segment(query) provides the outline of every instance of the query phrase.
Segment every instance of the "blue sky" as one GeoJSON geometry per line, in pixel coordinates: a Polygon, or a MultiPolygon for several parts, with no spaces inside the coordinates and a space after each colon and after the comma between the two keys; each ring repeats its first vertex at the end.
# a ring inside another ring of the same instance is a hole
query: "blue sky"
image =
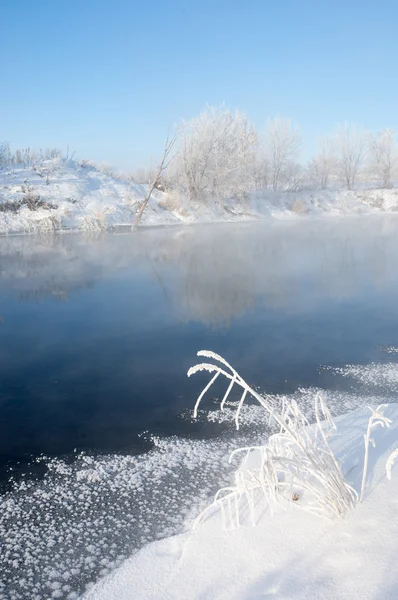
{"type": "Polygon", "coordinates": [[[194,116],[207,104],[224,104],[243,110],[261,131],[269,116],[279,115],[290,117],[300,125],[305,135],[304,153],[312,150],[317,136],[348,120],[373,130],[389,126],[398,129],[398,37],[395,30],[398,19],[398,2],[391,0],[367,1],[343,0],[240,0],[164,1],[106,0],[2,0],[0,25],[1,51],[0,139],[9,141],[15,147],[69,146],[79,157],[105,161],[122,168],[134,168],[160,155],[168,125],[194,116]]]}

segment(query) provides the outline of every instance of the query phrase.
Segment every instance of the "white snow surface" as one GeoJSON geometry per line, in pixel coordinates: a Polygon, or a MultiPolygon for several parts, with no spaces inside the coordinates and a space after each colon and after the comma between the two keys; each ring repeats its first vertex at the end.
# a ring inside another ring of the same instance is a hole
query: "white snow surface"
{"type": "MultiPolygon", "coordinates": [[[[73,230],[82,231],[104,230],[131,225],[140,202],[145,198],[147,187],[124,180],[109,172],[104,172],[89,163],[57,158],[44,161],[38,166],[11,165],[0,170],[0,234],[12,233],[73,230]],[[26,203],[14,211],[9,204],[21,201],[29,197],[40,198],[46,205],[31,209],[26,203]]],[[[205,223],[211,222],[256,220],[267,217],[284,218],[299,218],[305,215],[328,216],[380,213],[398,211],[398,189],[364,189],[351,191],[337,190],[258,193],[243,203],[239,203],[232,199],[222,206],[216,200],[205,203],[189,202],[181,197],[155,190],[144,212],[141,225],[162,225],[200,222],[205,223]]]]}
{"type": "MultiPolygon", "coordinates": [[[[184,600],[188,599],[237,600],[256,600],[260,598],[297,599],[321,598],[325,600],[347,599],[356,600],[396,599],[398,595],[398,573],[395,567],[398,548],[398,520],[396,516],[398,501],[398,466],[393,467],[391,482],[386,478],[386,463],[388,455],[398,444],[398,404],[388,404],[383,413],[394,422],[389,430],[379,428],[374,435],[376,447],[370,449],[369,472],[364,501],[348,514],[343,522],[335,522],[300,511],[294,502],[290,508],[271,517],[266,509],[259,510],[256,527],[245,524],[238,529],[225,531],[220,515],[215,513],[196,530],[155,542],[146,546],[85,594],[85,600],[184,600]]],[[[336,419],[337,433],[331,444],[340,461],[348,482],[359,491],[363,461],[363,435],[371,412],[365,408],[359,408],[348,414],[336,419]]]]}
{"type": "MultiPolygon", "coordinates": [[[[26,167],[22,165],[12,165],[6,169],[0,170],[0,233],[37,232],[59,230],[74,230],[91,231],[109,229],[118,225],[131,225],[139,204],[145,197],[147,190],[146,186],[125,181],[103,172],[89,163],[80,163],[74,160],[58,159],[44,160],[40,167],[26,167]],[[31,210],[27,205],[14,212],[10,210],[2,211],[1,204],[20,201],[27,197],[38,197],[51,206],[31,210]]],[[[142,223],[153,224],[154,212],[159,222],[165,224],[179,221],[170,212],[161,207],[161,201],[164,194],[154,189],[151,201],[147,207],[142,223]]]]}

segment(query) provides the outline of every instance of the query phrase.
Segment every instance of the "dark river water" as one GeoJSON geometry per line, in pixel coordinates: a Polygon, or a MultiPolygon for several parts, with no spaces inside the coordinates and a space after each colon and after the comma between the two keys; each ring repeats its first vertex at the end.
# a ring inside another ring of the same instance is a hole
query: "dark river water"
{"type": "Polygon", "coordinates": [[[230,412],[217,411],[217,398],[225,389],[225,382],[205,396],[198,420],[192,421],[192,407],[209,374],[186,378],[199,349],[210,349],[224,356],[250,384],[280,400],[280,394],[295,398],[305,412],[313,407],[314,389],[324,388],[333,414],[346,412],[364,404],[397,400],[398,274],[398,217],[390,216],[186,227],[140,230],[132,234],[71,235],[0,237],[0,598],[7,600],[80,599],[87,588],[148,542],[186,530],[220,485],[228,485],[234,474],[227,455],[237,447],[262,443],[269,432],[267,416],[254,405],[243,408],[241,429],[236,433],[230,412]]]}
{"type": "Polygon", "coordinates": [[[226,357],[249,382],[271,393],[289,393],[301,386],[343,387],[351,385],[348,380],[339,381],[318,368],[322,365],[338,366],[353,362],[363,364],[382,358],[379,347],[395,343],[398,326],[398,219],[390,217],[263,224],[223,225],[145,230],[125,235],[16,237],[0,238],[0,464],[6,477],[5,465],[41,454],[62,455],[84,449],[99,451],[141,451],[148,443],[140,434],[147,430],[163,435],[186,433],[204,437],[214,434],[210,424],[188,424],[175,416],[193,406],[201,381],[187,379],[186,373],[199,349],[211,349],[226,357]]]}

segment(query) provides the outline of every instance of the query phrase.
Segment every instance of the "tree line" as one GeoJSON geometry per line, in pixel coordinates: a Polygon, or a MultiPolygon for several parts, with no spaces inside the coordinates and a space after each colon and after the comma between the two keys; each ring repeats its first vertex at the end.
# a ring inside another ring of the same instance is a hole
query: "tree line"
{"type": "Polygon", "coordinates": [[[396,132],[389,128],[373,133],[349,123],[339,126],[335,131],[319,140],[316,153],[305,165],[300,160],[303,138],[300,129],[289,119],[278,117],[269,120],[263,133],[259,133],[242,112],[230,110],[224,106],[217,107],[207,106],[201,114],[189,121],[183,121],[178,125],[175,155],[163,177],[165,187],[179,191],[192,200],[205,200],[209,198],[225,199],[230,198],[243,199],[252,193],[265,190],[280,191],[294,191],[305,189],[325,189],[331,186],[352,190],[360,180],[386,188],[392,187],[394,179],[397,175],[398,159],[396,132]]]}
{"type": "Polygon", "coordinates": [[[62,157],[63,152],[57,148],[33,149],[29,147],[18,149],[12,151],[10,144],[7,142],[0,142],[0,166],[15,165],[34,166],[46,160],[62,157]]]}
{"type": "MultiPolygon", "coordinates": [[[[345,123],[332,132],[318,140],[317,150],[312,158],[305,164],[300,160],[303,140],[302,132],[290,119],[281,117],[269,119],[264,131],[260,133],[242,111],[232,111],[225,106],[216,106],[207,106],[199,115],[188,121],[183,120],[177,125],[173,134],[168,136],[162,160],[152,169],[139,169],[123,175],[124,179],[147,184],[151,187],[173,191],[185,199],[203,201],[214,199],[223,201],[230,197],[242,201],[253,193],[269,190],[276,192],[342,187],[351,191],[360,181],[385,188],[392,187],[398,172],[397,135],[390,127],[377,132],[370,132],[353,124],[345,123]]],[[[0,166],[18,164],[33,167],[44,160],[61,157],[62,152],[56,148],[34,150],[30,148],[20,149],[12,152],[8,143],[0,141],[0,166]]],[[[121,179],[121,174],[116,174],[107,166],[95,166],[100,170],[121,179]]]]}

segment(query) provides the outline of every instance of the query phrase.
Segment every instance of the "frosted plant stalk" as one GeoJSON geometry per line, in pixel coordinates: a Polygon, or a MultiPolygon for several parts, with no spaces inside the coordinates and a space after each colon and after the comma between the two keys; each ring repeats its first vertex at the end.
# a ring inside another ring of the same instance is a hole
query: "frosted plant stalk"
{"type": "Polygon", "coordinates": [[[389,427],[391,423],[391,420],[384,416],[382,412],[386,404],[380,404],[375,410],[368,406],[368,407],[372,414],[371,415],[368,422],[367,432],[364,435],[364,443],[365,447],[364,462],[360,496],[359,501],[362,502],[364,496],[368,464],[369,447],[370,443],[375,448],[375,443],[374,439],[370,437],[372,429],[373,429],[379,426],[385,427],[389,427]]]}
{"type": "Polygon", "coordinates": [[[391,474],[392,466],[394,465],[395,461],[395,460],[398,456],[398,448],[397,448],[390,454],[387,460],[386,465],[386,471],[387,477],[390,481],[391,479],[391,474]]]}
{"type": "Polygon", "coordinates": [[[339,465],[329,445],[327,438],[335,427],[323,395],[318,393],[315,398],[315,423],[312,427],[296,402],[283,400],[281,407],[276,406],[269,397],[260,395],[246,383],[227,361],[219,355],[210,351],[198,351],[198,356],[212,359],[214,363],[200,363],[189,369],[188,376],[203,370],[211,373],[212,377],[197,399],[194,410],[195,419],[204,395],[220,374],[231,381],[219,407],[223,412],[226,399],[235,384],[243,390],[235,412],[235,422],[238,430],[241,409],[248,394],[256,399],[270,415],[270,421],[278,424],[280,428],[279,433],[270,436],[267,444],[259,447],[246,447],[235,450],[230,457],[230,461],[239,453],[245,453],[245,457],[236,471],[234,485],[219,490],[214,498],[214,502],[203,511],[196,520],[195,525],[205,516],[217,508],[221,509],[225,527],[229,524],[233,527],[240,525],[239,508],[243,499],[247,503],[251,520],[255,522],[254,513],[258,494],[261,494],[272,513],[281,505],[294,503],[304,509],[318,515],[335,518],[342,518],[348,509],[352,508],[358,500],[357,492],[345,481],[339,465]],[[249,456],[254,450],[260,456],[256,466],[248,465],[249,456]],[[309,501],[302,503],[298,501],[305,491],[309,501]]]}

